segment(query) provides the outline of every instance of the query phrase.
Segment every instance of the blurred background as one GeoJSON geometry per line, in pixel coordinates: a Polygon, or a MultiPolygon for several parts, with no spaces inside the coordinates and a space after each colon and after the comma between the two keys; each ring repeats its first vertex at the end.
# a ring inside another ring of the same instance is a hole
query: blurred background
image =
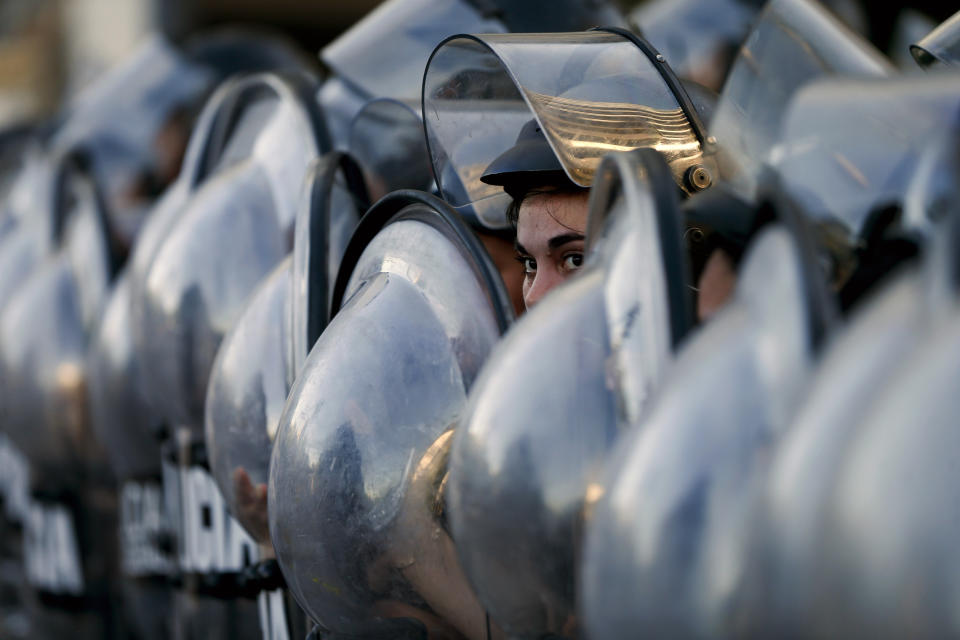
{"type": "MultiPolygon", "coordinates": [[[[312,55],[377,5],[381,0],[351,0],[347,2],[328,0],[259,0],[0,0],[0,128],[52,115],[56,107],[107,68],[119,61],[152,31],[160,31],[177,41],[210,27],[228,24],[242,24],[271,29],[292,39],[312,55]]],[[[957,8],[955,2],[916,0],[911,2],[863,3],[868,23],[856,27],[882,50],[890,51],[905,29],[923,31],[949,17],[957,8]]],[[[624,9],[630,10],[644,1],[623,0],[624,9]]]]}

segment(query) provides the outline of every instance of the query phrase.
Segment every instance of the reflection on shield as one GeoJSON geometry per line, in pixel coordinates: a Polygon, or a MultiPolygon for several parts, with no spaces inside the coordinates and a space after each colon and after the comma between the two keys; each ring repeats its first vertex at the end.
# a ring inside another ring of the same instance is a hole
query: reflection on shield
{"type": "Polygon", "coordinates": [[[463,424],[454,435],[449,484],[451,523],[463,567],[494,622],[512,637],[569,636],[576,627],[575,577],[585,513],[603,491],[600,476],[606,453],[621,430],[641,414],[672,356],[673,349],[692,324],[680,227],[678,191],[666,159],[651,149],[639,149],[630,154],[614,154],[601,163],[591,205],[587,244],[591,251],[584,271],[531,310],[498,347],[472,392],[463,424]]]}
{"type": "Polygon", "coordinates": [[[257,542],[269,545],[265,493],[269,461],[277,427],[292,381],[327,321],[334,280],[348,240],[365,205],[365,194],[355,192],[361,179],[359,170],[346,155],[332,151],[312,165],[302,192],[294,233],[294,251],[260,284],[221,345],[210,376],[205,407],[205,435],[211,470],[232,514],[257,542]]]}
{"type": "Polygon", "coordinates": [[[960,167],[955,126],[928,150],[939,179],[925,172],[923,185],[941,184],[926,200],[909,202],[910,216],[931,226],[920,265],[910,264],[883,282],[872,296],[861,302],[822,358],[802,407],[792,421],[789,432],[775,450],[754,529],[745,615],[757,635],[795,634],[798,622],[820,633],[882,637],[945,637],[956,632],[946,595],[955,569],[951,539],[956,536],[956,520],[949,514],[956,501],[956,477],[943,457],[952,447],[956,392],[947,390],[955,385],[957,277],[960,216],[957,209],[960,167]],[[903,596],[909,592],[925,595],[919,600],[903,596]]]}
{"type": "Polygon", "coordinates": [[[716,637],[741,625],[743,577],[749,556],[749,517],[769,449],[785,429],[806,385],[817,345],[831,322],[830,309],[822,307],[825,287],[805,244],[779,224],[757,236],[743,262],[734,299],[682,347],[675,363],[647,413],[618,444],[604,479],[606,490],[588,523],[580,577],[582,615],[591,638],[617,638],[642,632],[681,637],[716,637]]]}
{"type": "Polygon", "coordinates": [[[289,252],[298,193],[310,162],[317,157],[325,144],[308,78],[256,75],[229,83],[215,99],[209,132],[198,132],[208,140],[185,171],[197,186],[168,224],[168,232],[145,248],[147,265],[134,283],[135,340],[139,362],[143,363],[144,392],[149,402],[171,425],[188,427],[198,438],[202,434],[203,410],[208,376],[219,342],[235,320],[252,288],[289,252]]]}
{"type": "Polygon", "coordinates": [[[883,77],[893,73],[892,65],[871,44],[848,29],[828,10],[812,0],[774,0],[766,5],[743,45],[724,86],[711,128],[722,150],[724,173],[744,198],[754,200],[761,185],[757,184],[765,160],[775,142],[781,126],[784,111],[794,93],[808,82],[829,75],[883,77]]]}
{"type": "Polygon", "coordinates": [[[449,430],[459,422],[466,396],[484,360],[511,319],[512,309],[499,276],[476,237],[444,203],[426,194],[408,191],[390,194],[365,215],[347,249],[334,292],[333,308],[338,310],[312,350],[289,396],[274,445],[269,484],[270,534],[287,581],[299,604],[328,632],[342,634],[418,634],[418,629],[450,630],[482,638],[486,620],[458,566],[445,522],[442,493],[449,430]]]}
{"type": "Polygon", "coordinates": [[[431,159],[442,196],[456,208],[470,212],[490,228],[506,227],[505,212],[509,199],[500,188],[480,181],[484,169],[514,143],[523,127],[533,119],[541,129],[566,175],[578,186],[590,187],[600,158],[612,151],[647,148],[660,150],[667,159],[677,184],[690,194],[705,187],[692,184],[686,174],[695,167],[716,174],[704,127],[690,98],[662,56],[635,35],[612,28],[581,33],[461,35],[449,38],[436,47],[424,72],[423,111],[431,159]]]}

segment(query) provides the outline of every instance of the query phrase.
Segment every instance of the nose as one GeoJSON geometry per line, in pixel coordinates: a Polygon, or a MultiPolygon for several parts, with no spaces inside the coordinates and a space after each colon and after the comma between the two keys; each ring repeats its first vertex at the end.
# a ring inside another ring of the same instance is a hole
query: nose
{"type": "Polygon", "coordinates": [[[526,289],[524,297],[525,307],[529,310],[543,298],[549,292],[564,281],[564,276],[553,269],[543,269],[538,271],[532,284],[526,289]]]}

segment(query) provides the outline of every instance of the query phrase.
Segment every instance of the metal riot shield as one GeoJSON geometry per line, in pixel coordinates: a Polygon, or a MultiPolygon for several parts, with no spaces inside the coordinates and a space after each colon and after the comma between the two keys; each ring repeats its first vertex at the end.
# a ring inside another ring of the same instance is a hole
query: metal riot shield
{"type": "Polygon", "coordinates": [[[806,83],[826,75],[883,77],[893,72],[893,66],[868,42],[848,29],[832,14],[813,0],[773,0],[766,5],[743,45],[724,86],[710,129],[722,149],[724,177],[748,200],[755,200],[758,193],[758,179],[763,165],[780,129],[784,111],[792,95],[806,83]]]}
{"type": "Polygon", "coordinates": [[[320,101],[329,117],[337,148],[345,148],[348,125],[354,116],[370,99],[387,97],[411,103],[418,100],[423,68],[431,52],[438,42],[455,33],[552,32],[576,31],[596,26],[626,27],[625,19],[609,0],[529,0],[519,3],[508,0],[392,0],[382,4],[321,52],[322,61],[335,73],[321,88],[320,101]]]}
{"type": "Polygon", "coordinates": [[[164,484],[165,498],[176,531],[177,563],[184,587],[174,595],[177,633],[207,637],[258,635],[257,604],[244,598],[250,594],[244,572],[259,559],[256,544],[229,514],[228,508],[209,470],[208,455],[203,443],[204,404],[209,373],[222,337],[231,328],[255,286],[291,250],[298,191],[310,165],[326,146],[325,130],[314,99],[315,81],[310,77],[260,74],[232,80],[219,89],[204,114],[206,127],[196,131],[182,180],[165,198],[133,259],[131,284],[135,355],[144,397],[166,425],[164,484]]]}
{"type": "Polygon", "coordinates": [[[806,386],[816,347],[830,325],[822,277],[802,235],[788,232],[785,225],[774,225],[756,237],[742,263],[733,300],[684,345],[648,412],[618,444],[604,477],[604,491],[587,523],[580,579],[581,609],[587,633],[591,638],[617,638],[639,633],[676,637],[722,637],[735,634],[742,621],[738,615],[745,568],[751,551],[747,543],[750,514],[768,450],[786,428],[806,386]]]}
{"type": "Polygon", "coordinates": [[[502,32],[507,29],[496,17],[486,15],[467,0],[392,0],[383,3],[321,51],[321,59],[334,73],[322,86],[318,97],[330,124],[330,129],[337,148],[347,148],[351,120],[370,99],[387,97],[412,103],[416,101],[422,81],[422,71],[432,49],[443,38],[460,31],[502,32]]]}
{"type": "Polygon", "coordinates": [[[549,296],[523,319],[497,349],[471,393],[463,423],[454,435],[449,478],[450,521],[463,567],[494,622],[513,638],[572,637],[576,635],[575,575],[585,509],[596,497],[605,455],[622,427],[636,421],[659,382],[677,344],[692,324],[677,191],[669,166],[658,152],[645,149],[608,156],[598,167],[587,232],[588,266],[575,279],[549,296]]]}
{"type": "Polygon", "coordinates": [[[325,146],[323,130],[309,94],[311,82],[303,78],[259,75],[238,80],[223,89],[210,131],[198,133],[212,138],[185,171],[193,177],[194,189],[177,220],[146,258],[134,304],[136,356],[144,364],[144,390],[151,405],[160,411],[169,424],[187,426],[198,436],[202,435],[203,408],[207,379],[220,339],[230,327],[251,289],[289,251],[299,186],[309,164],[325,146]]]}
{"type": "Polygon", "coordinates": [[[170,579],[176,574],[173,535],[164,503],[158,434],[160,417],[146,405],[140,394],[136,378],[131,321],[129,272],[123,272],[118,278],[92,341],[87,358],[89,405],[93,429],[101,446],[106,450],[117,483],[118,533],[122,610],[117,613],[124,621],[124,628],[132,629],[138,638],[159,640],[169,637],[172,631],[172,612],[170,598],[170,579]]]}
{"type": "Polygon", "coordinates": [[[280,264],[260,285],[220,347],[207,390],[205,430],[211,469],[231,512],[259,544],[270,546],[265,495],[270,454],[281,414],[293,379],[325,325],[337,269],[361,210],[365,210],[363,194],[354,195],[361,173],[349,157],[334,151],[311,168],[302,196],[296,227],[293,256],[280,264]],[[251,490],[259,486],[264,491],[258,502],[251,490]]]}
{"type": "Polygon", "coordinates": [[[922,190],[926,197],[907,199],[908,217],[928,220],[931,227],[921,265],[907,264],[859,307],[824,355],[801,411],[775,452],[756,523],[749,586],[748,618],[752,634],[797,637],[806,633],[895,637],[944,637],[957,633],[948,602],[951,551],[946,541],[955,535],[955,525],[941,517],[952,508],[952,482],[941,476],[937,447],[949,447],[938,435],[938,425],[946,426],[950,382],[935,370],[952,354],[949,323],[955,316],[960,281],[956,248],[960,242],[957,208],[957,136],[952,126],[949,134],[929,145],[913,191],[922,190]],[[905,592],[925,593],[923,600],[906,603],[905,592]]]}
{"type": "Polygon", "coordinates": [[[902,259],[911,257],[916,249],[910,238],[929,235],[936,208],[912,207],[908,216],[907,198],[912,184],[916,193],[919,175],[935,159],[928,152],[930,145],[949,131],[960,109],[960,78],[949,73],[889,80],[851,80],[827,79],[809,84],[795,95],[786,111],[781,135],[770,155],[770,163],[779,178],[779,186],[803,211],[814,224],[818,245],[823,246],[832,284],[841,290],[840,299],[844,307],[849,307],[871,283],[902,259]]]}
{"type": "Polygon", "coordinates": [[[760,7],[760,3],[750,0],[722,0],[718,2],[709,0],[653,0],[642,3],[630,14],[630,18],[650,41],[670,62],[671,66],[681,78],[695,81],[716,91],[720,91],[736,55],[760,7]]]}
{"type": "Polygon", "coordinates": [[[910,51],[919,66],[926,69],[941,67],[955,67],[960,66],[960,11],[942,23],[916,43],[910,45],[910,51]]]}
{"type": "Polygon", "coordinates": [[[512,308],[501,281],[478,239],[450,208],[437,198],[416,191],[400,191],[383,198],[364,216],[347,249],[333,296],[334,317],[315,345],[290,393],[279,427],[270,464],[269,498],[270,534],[289,587],[299,603],[318,624],[322,634],[369,637],[424,637],[428,632],[483,637],[487,622],[457,563],[453,544],[445,525],[443,487],[450,436],[461,415],[466,396],[490,350],[512,317],[512,308]]]}
{"type": "Polygon", "coordinates": [[[456,208],[470,211],[488,228],[506,227],[505,211],[511,198],[500,187],[482,182],[483,172],[499,154],[513,146],[519,132],[534,118],[567,176],[578,186],[589,186],[601,157],[611,151],[647,147],[663,152],[680,187],[691,194],[709,186],[716,172],[701,119],[688,95],[663,58],[649,44],[626,31],[612,29],[580,33],[552,34],[459,35],[447,39],[434,50],[424,74],[423,105],[428,146],[441,195],[456,208]]]}
{"type": "Polygon", "coordinates": [[[375,202],[388,193],[401,189],[430,190],[434,181],[423,131],[423,121],[419,110],[420,104],[413,105],[393,99],[377,99],[369,102],[360,110],[350,125],[349,146],[350,152],[363,171],[366,185],[371,201],[375,202]]]}
{"type": "Polygon", "coordinates": [[[115,269],[116,258],[111,251],[106,215],[98,188],[81,160],[70,155],[55,162],[56,172],[51,244],[56,248],[15,292],[0,318],[0,370],[4,429],[28,458],[31,468],[31,495],[24,518],[24,558],[26,578],[42,606],[31,612],[32,633],[53,635],[69,632],[82,637],[101,637],[108,632],[107,619],[110,603],[108,580],[113,573],[113,507],[106,480],[99,472],[100,453],[91,432],[87,406],[85,357],[90,335],[101,313],[115,269]]]}
{"type": "Polygon", "coordinates": [[[269,461],[281,413],[294,378],[329,317],[329,305],[337,270],[351,233],[366,206],[360,170],[347,155],[332,151],[311,167],[303,190],[295,227],[293,253],[258,288],[219,349],[207,390],[205,428],[211,470],[231,513],[260,546],[264,560],[254,569],[255,577],[247,579],[246,589],[258,598],[264,638],[301,637],[307,634],[302,614],[290,615],[284,599],[283,582],[269,536],[266,498],[269,461]]]}

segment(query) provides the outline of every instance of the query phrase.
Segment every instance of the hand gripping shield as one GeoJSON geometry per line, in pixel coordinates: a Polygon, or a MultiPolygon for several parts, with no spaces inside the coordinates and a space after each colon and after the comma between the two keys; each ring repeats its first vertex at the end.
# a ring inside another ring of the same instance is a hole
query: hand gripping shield
{"type": "Polygon", "coordinates": [[[420,637],[428,630],[483,634],[485,619],[457,565],[453,544],[445,528],[442,490],[451,429],[458,423],[467,394],[490,350],[511,319],[512,308],[499,276],[477,238],[442,201],[420,192],[400,191],[383,198],[363,218],[348,247],[334,290],[333,309],[339,309],[313,348],[286,402],[271,457],[269,489],[270,535],[289,586],[297,600],[327,634],[369,637],[420,637]]]}

